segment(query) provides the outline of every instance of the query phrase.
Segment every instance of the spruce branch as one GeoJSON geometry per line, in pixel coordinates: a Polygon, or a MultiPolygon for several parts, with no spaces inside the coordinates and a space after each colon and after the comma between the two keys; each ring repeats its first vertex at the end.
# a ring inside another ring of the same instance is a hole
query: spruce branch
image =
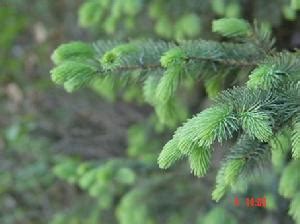
{"type": "Polygon", "coordinates": [[[216,179],[216,187],[212,193],[212,198],[217,201],[219,201],[230,187],[234,186],[240,179],[248,177],[254,173],[254,170],[259,170],[268,159],[270,156],[270,151],[266,144],[258,142],[252,139],[249,136],[245,135],[241,136],[237,143],[233,146],[229,153],[224,159],[218,172],[216,179]]]}
{"type": "MultiPolygon", "coordinates": [[[[233,66],[237,68],[248,67],[254,67],[258,62],[262,55],[258,54],[259,51],[255,49],[254,45],[234,43],[220,43],[212,41],[206,41],[202,40],[196,41],[181,41],[177,47],[174,43],[170,43],[159,41],[145,40],[147,41],[134,41],[127,43],[122,43],[115,41],[99,41],[92,45],[93,46],[80,42],[75,42],[62,45],[55,50],[52,57],[55,64],[59,65],[65,62],[79,61],[81,63],[91,64],[97,68],[96,72],[98,76],[102,76],[113,75],[123,77],[137,71],[141,75],[146,75],[152,71],[164,71],[171,76],[176,73],[187,74],[192,75],[196,77],[201,70],[210,68],[213,72],[219,66],[221,70],[232,69],[233,66]],[[164,63],[169,57],[174,59],[174,63],[164,63]],[[174,51],[181,52],[182,55],[171,55],[174,51]]],[[[168,95],[172,96],[176,88],[173,88],[168,95]]],[[[81,86],[89,82],[83,82],[81,86]]]]}

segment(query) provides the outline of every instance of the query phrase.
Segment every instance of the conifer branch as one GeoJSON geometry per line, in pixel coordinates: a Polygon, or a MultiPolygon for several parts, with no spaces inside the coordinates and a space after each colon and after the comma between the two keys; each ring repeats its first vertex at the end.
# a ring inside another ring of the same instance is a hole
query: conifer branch
{"type": "MultiPolygon", "coordinates": [[[[299,129],[300,99],[300,73],[299,52],[276,52],[273,47],[274,41],[270,31],[265,26],[254,24],[253,28],[248,22],[240,19],[227,18],[218,20],[213,23],[213,31],[232,40],[226,42],[208,41],[204,40],[180,41],[176,44],[163,41],[144,40],[132,41],[125,43],[114,41],[99,41],[91,45],[79,42],[62,45],[53,53],[52,59],[56,66],[51,72],[52,80],[58,84],[63,85],[70,92],[83,86],[90,85],[95,79],[108,77],[113,80],[121,80],[122,83],[140,80],[144,81],[143,89],[144,99],[153,106],[161,122],[171,127],[175,127],[177,122],[185,119],[186,114],[176,94],[183,82],[191,78],[195,80],[203,79],[208,92],[218,92],[221,88],[219,84],[228,73],[243,73],[250,76],[244,86],[236,87],[223,91],[214,98],[214,105],[202,111],[186,121],[181,127],[177,128],[171,140],[165,144],[158,158],[159,167],[165,169],[170,167],[181,158],[187,157],[193,174],[200,177],[205,175],[209,167],[214,143],[238,137],[239,139],[224,159],[216,179],[216,187],[212,194],[213,199],[219,201],[229,188],[233,186],[244,176],[252,173],[270,159],[270,147],[274,146],[274,138],[286,127],[291,127],[290,138],[293,158],[297,160],[300,156],[299,145],[300,133],[299,129]]],[[[283,183],[280,192],[285,196],[290,197],[296,193],[295,189],[286,189],[283,183]]],[[[290,166],[284,173],[282,182],[286,183],[289,178],[290,166]]]]}

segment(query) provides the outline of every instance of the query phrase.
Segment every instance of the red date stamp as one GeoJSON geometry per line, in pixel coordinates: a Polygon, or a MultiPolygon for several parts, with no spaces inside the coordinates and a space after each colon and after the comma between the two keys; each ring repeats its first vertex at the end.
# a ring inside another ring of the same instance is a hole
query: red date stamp
{"type": "MultiPolygon", "coordinates": [[[[246,197],[245,201],[244,201],[246,206],[250,208],[255,207],[261,207],[266,208],[267,202],[265,195],[264,197],[260,197],[256,198],[252,197],[246,197]]],[[[236,206],[240,206],[240,202],[238,197],[235,197],[234,200],[234,205],[236,206]]]]}

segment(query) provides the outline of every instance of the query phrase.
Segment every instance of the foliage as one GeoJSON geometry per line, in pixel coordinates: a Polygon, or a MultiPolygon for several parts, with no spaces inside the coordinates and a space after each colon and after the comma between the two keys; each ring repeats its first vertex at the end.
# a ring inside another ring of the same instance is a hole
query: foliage
{"type": "MultiPolygon", "coordinates": [[[[212,194],[214,200],[219,201],[231,186],[235,185],[242,177],[250,176],[266,162],[270,157],[272,139],[277,132],[287,127],[293,128],[293,134],[289,133],[289,138],[292,138],[293,156],[298,158],[297,133],[298,118],[300,111],[299,96],[300,67],[298,61],[298,52],[277,52],[273,47],[274,42],[270,32],[266,30],[265,26],[256,23],[251,27],[249,23],[241,19],[231,18],[225,18],[213,21],[213,31],[227,38],[233,38],[231,42],[219,42],[199,40],[191,41],[182,41],[176,43],[157,42],[150,40],[139,40],[126,43],[120,43],[104,52],[100,51],[94,55],[86,55],[85,61],[94,61],[94,64],[86,63],[91,72],[80,72],[86,78],[82,81],[77,81],[83,85],[92,80],[92,73],[94,78],[107,76],[120,77],[125,82],[144,81],[144,99],[154,106],[161,122],[165,124],[165,120],[158,112],[158,108],[168,108],[168,103],[172,100],[177,100],[181,96],[176,92],[182,88],[182,83],[187,79],[192,78],[195,82],[200,79],[209,80],[209,75],[216,71],[224,73],[243,71],[249,73],[249,80],[243,86],[230,88],[217,95],[214,105],[204,110],[190,119],[175,131],[173,137],[164,147],[158,159],[159,167],[168,168],[176,161],[187,155],[192,173],[197,176],[204,176],[208,170],[213,149],[213,145],[216,141],[220,143],[233,138],[238,139],[222,163],[216,179],[216,187],[212,194]]],[[[77,77],[77,72],[63,68],[72,62],[67,62],[51,70],[53,82],[66,85],[69,80],[77,77]],[[57,78],[62,70],[62,82],[58,81],[57,78]],[[63,75],[65,71],[68,75],[63,75]]],[[[280,193],[288,197],[298,189],[297,183],[288,183],[287,180],[299,180],[289,169],[283,175],[280,186],[280,193]],[[284,184],[293,189],[288,191],[284,184]]],[[[64,54],[64,45],[55,50],[54,55],[64,54]]],[[[110,46],[109,42],[100,42],[104,46],[110,46]]],[[[100,48],[98,44],[94,44],[95,52],[100,48]]],[[[77,50],[71,46],[67,51],[77,50]]],[[[71,56],[66,61],[73,61],[71,56]]]]}
{"type": "Polygon", "coordinates": [[[299,174],[300,142],[300,77],[299,50],[295,49],[297,36],[299,0],[262,1],[258,0],[190,0],[186,1],[172,0],[84,0],[79,7],[75,1],[49,2],[34,1],[30,4],[17,0],[3,1],[4,8],[0,7],[0,23],[5,30],[0,38],[0,57],[4,75],[0,80],[0,125],[5,124],[0,133],[1,170],[0,175],[0,223],[9,224],[22,223],[81,224],[117,223],[128,224],[241,223],[273,223],[275,217],[281,223],[299,222],[300,180],[299,174]],[[40,75],[48,68],[49,49],[53,48],[51,42],[63,42],[52,53],[51,81],[74,95],[65,94],[40,75]],[[266,208],[245,208],[244,199],[251,196],[268,198],[266,208]],[[45,23],[49,35],[42,42],[27,44],[45,23]],[[109,105],[121,114],[122,120],[109,112],[108,118],[90,111],[105,112],[109,105]],[[70,21],[88,29],[94,36],[79,32],[70,21]],[[127,128],[127,142],[117,142],[123,128],[127,128]],[[78,22],[69,12],[78,7],[78,22]],[[89,153],[95,141],[97,156],[89,153]],[[74,34],[82,40],[66,42],[74,34]],[[42,16],[41,22],[37,22],[33,11],[42,16]],[[98,37],[102,40],[91,42],[84,40],[98,37]],[[87,102],[90,97],[94,100],[90,109],[87,102]],[[124,150],[115,152],[114,143],[124,150]],[[236,198],[240,199],[240,207],[234,204],[236,198]],[[113,135],[113,144],[105,140],[113,135]],[[73,121],[72,116],[80,116],[79,121],[73,121]],[[142,117],[136,116],[135,109],[141,113],[142,117]],[[107,99],[110,103],[103,103],[100,98],[107,99]],[[212,180],[216,172],[215,185],[212,180]],[[109,132],[105,126],[112,126],[109,132]]]}

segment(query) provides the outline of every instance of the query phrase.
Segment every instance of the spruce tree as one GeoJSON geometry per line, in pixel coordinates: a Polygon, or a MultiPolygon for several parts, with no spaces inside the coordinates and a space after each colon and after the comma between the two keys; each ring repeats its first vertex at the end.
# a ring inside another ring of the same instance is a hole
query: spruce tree
{"type": "MultiPolygon", "coordinates": [[[[172,130],[173,134],[164,145],[159,155],[143,151],[142,147],[149,147],[148,130],[137,126],[130,130],[133,137],[129,141],[128,158],[111,160],[99,165],[74,161],[59,163],[54,171],[59,176],[89,192],[92,197],[101,196],[100,208],[104,209],[112,206],[114,197],[137,181],[137,174],[144,170],[150,173],[158,166],[168,172],[150,177],[146,190],[142,187],[134,187],[121,198],[116,210],[116,216],[121,224],[161,223],[151,215],[150,205],[159,206],[159,201],[150,200],[144,204],[140,202],[163,183],[172,188],[177,175],[188,175],[183,167],[188,164],[193,175],[199,177],[207,176],[215,153],[214,149],[222,146],[226,152],[220,164],[211,198],[219,203],[224,196],[232,190],[246,191],[258,174],[261,180],[268,174],[267,168],[272,161],[275,172],[279,175],[278,190],[283,197],[290,199],[289,213],[296,223],[300,223],[300,178],[299,174],[300,162],[300,52],[296,49],[279,49],[271,28],[279,25],[282,18],[268,18],[262,5],[273,7],[268,1],[254,1],[253,19],[242,19],[244,4],[239,1],[167,1],[156,0],[150,1],[121,1],[89,0],[84,3],[79,11],[79,22],[81,26],[93,29],[98,26],[106,33],[115,35],[115,40],[99,40],[92,43],[77,41],[62,44],[51,54],[54,67],[51,71],[51,78],[53,82],[64,87],[66,91],[73,92],[85,86],[110,97],[114,94],[119,94],[125,99],[139,99],[143,95],[143,100],[154,108],[155,114],[149,120],[147,126],[156,129],[156,137],[172,130]],[[149,9],[149,15],[154,20],[153,29],[163,40],[147,35],[139,38],[135,26],[146,9],[149,9]],[[199,85],[205,88],[206,94],[212,103],[199,111],[192,110],[189,99],[196,97],[199,85]],[[198,38],[207,25],[211,27],[210,39],[198,38]],[[178,10],[168,14],[163,10],[169,7],[180,8],[178,4],[186,9],[189,13],[178,10]],[[214,19],[204,23],[203,10],[208,9],[214,19]],[[131,31],[134,38],[124,41],[131,31]],[[114,183],[118,183],[117,188],[108,188],[114,183]],[[150,162],[157,158],[158,165],[150,162]],[[131,140],[134,146],[130,148],[131,140]]],[[[196,223],[226,223],[236,223],[235,218],[221,207],[216,206],[202,219],[196,223]],[[223,221],[218,221],[218,217],[224,217],[223,221]]],[[[300,7],[299,0],[279,1],[275,5],[284,19],[294,21],[297,17],[296,12],[300,7]]],[[[188,192],[194,186],[185,186],[188,192]]],[[[168,223],[177,223],[172,221],[170,216],[168,223]]],[[[166,202],[163,198],[161,204],[166,202]]]]}

